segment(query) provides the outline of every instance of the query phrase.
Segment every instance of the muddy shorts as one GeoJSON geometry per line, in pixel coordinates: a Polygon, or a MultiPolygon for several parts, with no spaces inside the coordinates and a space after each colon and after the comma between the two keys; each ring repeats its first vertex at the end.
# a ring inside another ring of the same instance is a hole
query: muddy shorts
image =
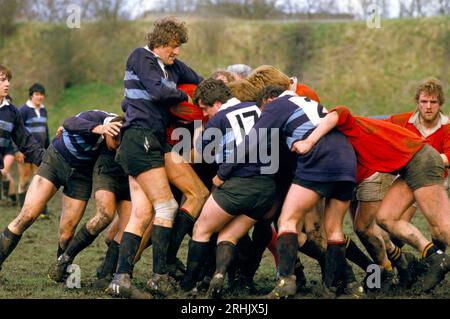
{"type": "Polygon", "coordinates": [[[135,177],[148,170],[155,168],[164,167],[164,154],[170,151],[171,147],[167,144],[162,145],[155,136],[152,129],[149,129],[141,127],[132,126],[126,130],[123,134],[120,146],[117,151],[116,160],[122,167],[126,174],[135,177]]]}
{"type": "Polygon", "coordinates": [[[401,169],[399,173],[400,175],[406,182],[413,192],[419,188],[444,183],[444,173],[445,171],[444,164],[440,155],[434,148],[427,144],[423,148],[416,153],[406,166],[401,169]]]}
{"type": "Polygon", "coordinates": [[[214,199],[223,210],[232,215],[235,216],[243,214],[255,220],[259,220],[263,218],[265,214],[269,211],[272,206],[276,185],[272,177],[258,175],[260,176],[244,177],[233,177],[228,180],[220,187],[213,191],[212,195],[214,199]]]}
{"type": "Polygon", "coordinates": [[[54,147],[53,145],[50,145],[44,155],[41,163],[36,174],[52,182],[57,189],[64,185],[63,193],[71,198],[86,201],[88,201],[91,195],[92,185],[92,167],[89,167],[84,170],[80,168],[75,168],[71,167],[58,151],[54,147]]]}
{"type": "Polygon", "coordinates": [[[382,173],[376,172],[358,184],[355,190],[355,196],[357,201],[371,202],[374,201],[381,201],[384,197],[387,192],[395,179],[396,179],[396,175],[391,174],[387,173],[382,173]]]}
{"type": "Polygon", "coordinates": [[[114,157],[109,154],[101,154],[98,158],[94,167],[93,176],[93,183],[94,193],[98,190],[105,190],[114,193],[118,201],[124,200],[131,201],[128,177],[125,173],[120,165],[114,161],[114,157]]]}
{"type": "Polygon", "coordinates": [[[310,181],[294,177],[292,183],[303,187],[311,190],[315,192],[324,197],[329,198],[337,199],[343,201],[348,201],[352,199],[355,186],[355,182],[347,181],[325,182],[310,181]]]}

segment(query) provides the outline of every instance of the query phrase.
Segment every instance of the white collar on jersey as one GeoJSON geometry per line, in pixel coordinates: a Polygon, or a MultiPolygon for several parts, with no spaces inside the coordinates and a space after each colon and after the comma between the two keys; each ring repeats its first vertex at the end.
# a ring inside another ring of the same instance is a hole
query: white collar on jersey
{"type": "Polygon", "coordinates": [[[5,97],[4,97],[2,102],[0,106],[1,109],[3,106],[10,105],[10,104],[7,98],[5,97]]]}
{"type": "Polygon", "coordinates": [[[230,99],[226,102],[227,103],[222,104],[218,111],[221,111],[233,106],[237,105],[238,104],[242,102],[238,99],[234,97],[230,99]]]}
{"type": "Polygon", "coordinates": [[[152,53],[157,59],[159,65],[163,71],[164,75],[164,76],[167,80],[168,76],[167,71],[165,69],[165,65],[164,63],[161,59],[156,53],[149,49],[148,45],[143,48],[145,49],[152,53]]]}
{"type": "MultiPolygon", "coordinates": [[[[26,105],[31,108],[36,109],[36,106],[30,101],[32,100],[27,100],[26,105]]],[[[44,104],[41,104],[39,108],[45,108],[44,104]]]]}
{"type": "Polygon", "coordinates": [[[419,112],[417,111],[409,118],[408,122],[414,125],[425,138],[429,136],[434,133],[442,127],[440,126],[450,123],[449,119],[446,115],[441,112],[439,114],[439,120],[435,127],[431,129],[427,130],[423,128],[420,122],[419,117],[419,112]]]}
{"type": "Polygon", "coordinates": [[[284,91],[279,97],[282,97],[287,95],[290,96],[297,96],[297,95],[294,91],[288,90],[284,91]]]}

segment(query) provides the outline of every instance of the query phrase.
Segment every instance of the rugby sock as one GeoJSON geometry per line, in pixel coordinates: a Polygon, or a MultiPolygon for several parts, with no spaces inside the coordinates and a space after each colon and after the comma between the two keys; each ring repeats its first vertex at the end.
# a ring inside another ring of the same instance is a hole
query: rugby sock
{"type": "Polygon", "coordinates": [[[388,262],[384,265],[384,269],[389,272],[392,271],[393,271],[392,263],[388,260],[388,262]]]}
{"type": "Polygon", "coordinates": [[[72,260],[77,256],[77,254],[90,245],[97,237],[97,235],[94,235],[90,234],[86,227],[86,224],[84,224],[71,241],[65,251],[65,254],[69,256],[72,260]]]}
{"type": "Polygon", "coordinates": [[[327,245],[326,259],[325,264],[324,285],[327,287],[331,287],[335,286],[340,279],[345,275],[345,268],[346,264],[345,255],[345,241],[329,241],[327,245]]]}
{"type": "Polygon", "coordinates": [[[177,259],[177,254],[183,240],[186,234],[192,235],[192,231],[195,220],[189,213],[182,208],[180,208],[175,218],[172,232],[168,248],[167,249],[167,264],[174,264],[177,259]]]}
{"type": "Polygon", "coordinates": [[[267,247],[272,254],[273,255],[276,267],[278,267],[279,256],[278,256],[276,248],[277,234],[277,230],[276,232],[275,227],[272,226],[272,236],[270,241],[267,247]]]}
{"type": "Polygon", "coordinates": [[[279,258],[279,263],[278,267],[280,276],[286,277],[294,274],[294,269],[297,256],[298,246],[298,233],[289,232],[287,233],[283,233],[278,236],[277,243],[277,251],[279,258]]]}
{"type": "Polygon", "coordinates": [[[8,196],[9,192],[9,180],[5,181],[2,182],[3,195],[5,198],[5,200],[8,196]]]}
{"type": "Polygon", "coordinates": [[[400,248],[404,248],[402,247],[406,244],[403,241],[392,235],[390,235],[390,239],[394,245],[400,248]]]}
{"type": "Polygon", "coordinates": [[[18,193],[18,202],[19,208],[22,208],[23,207],[26,195],[26,192],[21,192],[23,193],[18,193]]]}
{"type": "MultiPolygon", "coordinates": [[[[239,240],[236,246],[237,258],[234,258],[231,264],[227,267],[228,275],[230,279],[236,279],[239,271],[249,265],[252,259],[252,253],[253,245],[252,241],[250,237],[247,233],[239,240]]],[[[217,247],[216,249],[216,265],[217,263],[217,247]]]]}
{"type": "Polygon", "coordinates": [[[221,274],[225,275],[226,272],[230,264],[232,263],[235,256],[236,250],[236,246],[232,243],[228,241],[223,241],[219,243],[218,244],[216,250],[216,269],[215,273],[217,274],[221,274]]]}
{"type": "Polygon", "coordinates": [[[21,235],[17,235],[13,233],[6,227],[4,231],[0,234],[0,266],[4,261],[16,247],[21,238],[21,235]]]}
{"type": "Polygon", "coordinates": [[[151,235],[153,250],[153,274],[167,274],[167,259],[168,247],[172,231],[172,228],[165,227],[158,225],[154,225],[152,231],[151,235]]]}
{"type": "MultiPolygon", "coordinates": [[[[255,274],[259,266],[262,259],[263,253],[270,243],[272,239],[272,229],[271,222],[265,221],[259,221],[255,226],[252,235],[252,242],[251,249],[248,262],[241,264],[241,273],[245,276],[252,278],[255,274]]],[[[276,245],[275,247],[275,256],[276,254],[276,245]]],[[[275,234],[275,240],[276,238],[276,232],[275,234]]]]}
{"type": "Polygon", "coordinates": [[[15,193],[8,196],[9,197],[11,202],[13,205],[17,205],[17,196],[15,193]]]}
{"type": "Polygon", "coordinates": [[[318,261],[319,265],[320,265],[321,269],[324,269],[325,263],[325,254],[322,250],[313,240],[307,239],[303,246],[299,247],[299,251],[308,256],[318,261]]]}
{"type": "Polygon", "coordinates": [[[395,265],[398,260],[400,260],[401,254],[402,254],[402,250],[399,247],[395,246],[395,248],[390,252],[388,252],[388,258],[391,263],[395,265]]]}
{"type": "Polygon", "coordinates": [[[216,267],[215,249],[216,249],[218,235],[219,234],[215,233],[211,236],[209,243],[208,244],[208,250],[200,273],[198,277],[198,281],[202,280],[206,277],[212,277],[216,267]]]}
{"type": "Polygon", "coordinates": [[[437,247],[444,252],[446,251],[446,243],[444,241],[437,239],[432,239],[432,243],[437,247]]]}
{"type": "Polygon", "coordinates": [[[59,245],[61,244],[58,244],[57,254],[57,258],[58,258],[63,254],[65,250],[59,245]]]}
{"type": "Polygon", "coordinates": [[[368,266],[374,262],[362,252],[357,245],[353,242],[351,238],[346,235],[344,235],[346,247],[346,258],[351,261],[358,266],[364,271],[366,271],[368,266]]]}
{"type": "Polygon", "coordinates": [[[195,241],[191,239],[189,242],[189,247],[187,261],[187,267],[185,275],[180,285],[183,290],[186,291],[192,290],[195,286],[198,278],[199,273],[204,262],[208,255],[208,251],[210,250],[210,242],[201,242],[195,241]]]}
{"type": "Polygon", "coordinates": [[[97,278],[100,279],[107,277],[109,275],[113,275],[116,269],[119,255],[120,244],[113,240],[109,245],[106,253],[105,258],[101,266],[98,268],[97,273],[97,278]]]}
{"type": "Polygon", "coordinates": [[[131,275],[133,270],[135,257],[141,242],[142,237],[136,235],[128,232],[124,232],[122,238],[119,250],[118,264],[116,274],[124,274],[126,273],[131,275]]]}
{"type": "Polygon", "coordinates": [[[422,259],[425,259],[435,253],[439,251],[439,249],[436,245],[431,242],[430,242],[424,249],[422,253],[422,259]]]}

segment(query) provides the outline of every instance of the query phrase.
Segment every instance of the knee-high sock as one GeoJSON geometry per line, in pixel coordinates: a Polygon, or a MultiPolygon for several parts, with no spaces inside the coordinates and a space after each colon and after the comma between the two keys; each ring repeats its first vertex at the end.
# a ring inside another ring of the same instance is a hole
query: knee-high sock
{"type": "Polygon", "coordinates": [[[207,257],[208,251],[210,246],[209,242],[198,242],[191,239],[189,242],[189,246],[187,263],[187,267],[185,275],[181,283],[181,288],[186,291],[188,291],[195,287],[200,272],[204,262],[207,257]]]}
{"type": "Polygon", "coordinates": [[[71,241],[65,251],[65,254],[69,256],[72,261],[77,255],[77,254],[90,245],[97,237],[97,235],[91,235],[87,229],[86,224],[84,224],[71,241]]]}
{"type": "Polygon", "coordinates": [[[346,264],[345,255],[345,242],[328,242],[328,247],[327,247],[325,267],[324,283],[326,287],[336,286],[337,282],[343,278],[346,264]]]}
{"type": "Polygon", "coordinates": [[[177,254],[183,240],[186,234],[192,235],[192,231],[194,223],[195,223],[195,219],[191,216],[183,209],[179,209],[174,221],[172,232],[169,244],[167,250],[167,264],[174,264],[177,259],[177,254]]]}
{"type": "Polygon", "coordinates": [[[136,235],[128,232],[124,232],[122,238],[119,251],[118,263],[117,270],[116,274],[123,274],[127,273],[131,275],[133,271],[135,257],[141,242],[142,237],[136,235]]]}
{"type": "MultiPolygon", "coordinates": [[[[271,242],[273,233],[272,231],[273,229],[270,221],[261,221],[255,224],[252,236],[252,244],[251,249],[248,255],[250,258],[249,262],[242,263],[241,268],[241,272],[244,276],[253,278],[256,272],[259,267],[263,254],[265,250],[271,242]]],[[[276,250],[276,245],[275,246],[275,252],[274,259],[277,255],[276,250]]]]}
{"type": "Polygon", "coordinates": [[[346,235],[345,234],[346,252],[346,258],[354,263],[358,266],[364,271],[366,271],[368,266],[374,263],[370,258],[366,256],[352,240],[351,238],[346,235]]]}
{"type": "Polygon", "coordinates": [[[223,241],[219,243],[218,244],[216,250],[216,269],[215,274],[220,274],[225,275],[226,272],[229,266],[233,261],[235,257],[236,250],[236,246],[232,243],[227,241],[223,241]]]}
{"type": "Polygon", "coordinates": [[[157,225],[154,225],[152,231],[151,235],[153,251],[153,274],[167,274],[167,251],[172,231],[172,228],[165,227],[157,225]]]}
{"type": "Polygon", "coordinates": [[[113,240],[109,245],[106,253],[105,258],[102,264],[97,271],[97,278],[100,279],[113,275],[116,269],[118,261],[119,255],[120,244],[113,240]]]}
{"type": "Polygon", "coordinates": [[[17,235],[13,233],[6,227],[4,231],[0,234],[0,266],[11,253],[14,250],[21,238],[21,235],[17,235]]]}
{"type": "Polygon", "coordinates": [[[277,250],[279,258],[279,274],[284,277],[289,276],[294,274],[295,262],[296,262],[298,247],[298,233],[283,233],[278,236],[277,243],[277,250]]]}

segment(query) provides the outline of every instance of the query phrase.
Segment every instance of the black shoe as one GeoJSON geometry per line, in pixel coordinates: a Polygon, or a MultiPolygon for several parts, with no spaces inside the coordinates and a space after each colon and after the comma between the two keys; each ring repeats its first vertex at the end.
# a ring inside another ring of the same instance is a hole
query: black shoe
{"type": "Polygon", "coordinates": [[[406,289],[411,288],[413,284],[417,281],[417,276],[416,272],[413,267],[418,261],[414,254],[407,252],[402,252],[401,256],[397,261],[393,262],[393,266],[397,269],[398,275],[398,282],[399,288],[406,289]]]}
{"type": "Polygon", "coordinates": [[[113,278],[110,276],[105,276],[107,277],[99,278],[98,278],[93,281],[92,280],[91,287],[94,289],[103,291],[106,289],[107,289],[113,278]]]}
{"type": "Polygon", "coordinates": [[[174,279],[167,274],[153,274],[151,279],[147,282],[146,289],[154,295],[158,297],[165,298],[175,293],[176,291],[176,283],[174,279]]]}
{"type": "Polygon", "coordinates": [[[447,266],[449,261],[450,257],[441,251],[439,250],[438,252],[434,253],[425,259],[423,261],[427,268],[426,272],[420,277],[420,286],[423,291],[428,292],[432,290],[436,286],[444,279],[446,274],[449,270],[447,266]]]}
{"type": "Polygon", "coordinates": [[[72,260],[67,254],[63,253],[50,267],[48,271],[48,277],[52,280],[56,282],[63,282],[64,280],[65,274],[66,276],[68,266],[72,263],[72,260]]]}
{"type": "Polygon", "coordinates": [[[253,277],[251,277],[245,276],[241,274],[239,278],[239,293],[247,295],[252,295],[257,294],[257,292],[256,285],[255,285],[253,277]]]}
{"type": "Polygon", "coordinates": [[[183,279],[185,272],[186,274],[186,268],[185,266],[178,258],[174,264],[167,264],[168,275],[177,281],[181,281],[183,279]]]}
{"type": "Polygon", "coordinates": [[[206,295],[208,299],[221,299],[223,294],[224,276],[224,275],[219,273],[219,274],[214,275],[211,281],[206,295]]]}
{"type": "Polygon", "coordinates": [[[277,282],[275,288],[265,297],[268,299],[286,299],[295,296],[297,289],[296,280],[295,275],[290,275],[292,276],[284,277],[280,276],[280,277],[277,282]]]}
{"type": "MultiPolygon", "coordinates": [[[[346,261],[346,265],[343,271],[343,276],[340,289],[338,289],[345,298],[358,299],[365,297],[363,286],[358,282],[351,266],[346,261]]],[[[333,289],[328,288],[327,294],[332,298],[332,295],[336,293],[333,289]]]]}
{"type": "Polygon", "coordinates": [[[115,297],[131,299],[152,299],[152,296],[143,292],[142,292],[132,285],[131,278],[129,274],[116,274],[106,290],[104,291],[109,295],[115,297]]]}
{"type": "Polygon", "coordinates": [[[197,283],[197,287],[198,292],[206,292],[208,290],[210,283],[213,277],[206,275],[201,281],[197,283]]]}

